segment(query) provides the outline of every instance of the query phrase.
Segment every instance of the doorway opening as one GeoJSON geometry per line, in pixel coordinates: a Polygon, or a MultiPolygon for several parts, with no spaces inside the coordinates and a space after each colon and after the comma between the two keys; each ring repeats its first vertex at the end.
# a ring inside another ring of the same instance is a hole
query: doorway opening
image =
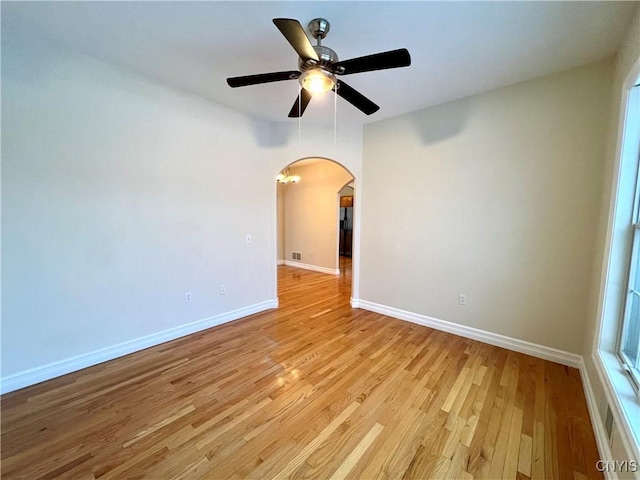
{"type": "Polygon", "coordinates": [[[346,168],[337,162],[326,158],[304,158],[287,165],[281,172],[276,183],[277,193],[277,252],[278,274],[276,278],[279,299],[282,295],[281,288],[283,272],[300,280],[317,278],[322,278],[304,273],[304,270],[332,276],[343,285],[348,281],[349,295],[352,290],[352,260],[357,254],[357,244],[354,233],[354,213],[353,200],[355,196],[355,178],[346,168]],[[349,210],[340,203],[350,201],[349,210]]]}
{"type": "Polygon", "coordinates": [[[351,270],[352,266],[353,248],[354,206],[354,186],[353,182],[349,182],[339,190],[338,195],[339,199],[338,226],[339,231],[338,240],[338,263],[340,271],[351,270]]]}

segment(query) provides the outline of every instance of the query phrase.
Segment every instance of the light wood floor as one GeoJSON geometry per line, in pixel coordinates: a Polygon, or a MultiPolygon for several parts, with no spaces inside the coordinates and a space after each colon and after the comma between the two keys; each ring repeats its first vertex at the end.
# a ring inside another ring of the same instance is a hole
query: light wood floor
{"type": "Polygon", "coordinates": [[[29,388],[2,397],[2,478],[70,478],[150,478],[154,479],[203,478],[336,478],[565,479],[602,478],[595,468],[598,455],[577,370],[366,311],[349,308],[350,275],[337,277],[279,266],[280,308],[202,332],[29,388]]]}

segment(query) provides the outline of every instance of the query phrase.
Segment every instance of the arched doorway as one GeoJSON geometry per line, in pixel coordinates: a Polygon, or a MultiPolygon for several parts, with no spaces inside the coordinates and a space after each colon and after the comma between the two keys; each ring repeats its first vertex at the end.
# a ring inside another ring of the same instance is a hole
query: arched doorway
{"type": "MultiPolygon", "coordinates": [[[[356,180],[353,174],[339,162],[327,158],[307,157],[295,161],[286,166],[279,174],[276,182],[277,209],[276,220],[276,256],[278,265],[313,271],[336,276],[348,274],[349,286],[352,293],[357,277],[357,271],[352,266],[352,258],[348,260],[349,273],[340,268],[340,191],[347,185],[353,186],[355,192],[356,180]]],[[[350,254],[356,265],[358,252],[358,236],[351,232],[352,238],[350,254]]],[[[276,274],[276,285],[280,288],[276,274]]]]}

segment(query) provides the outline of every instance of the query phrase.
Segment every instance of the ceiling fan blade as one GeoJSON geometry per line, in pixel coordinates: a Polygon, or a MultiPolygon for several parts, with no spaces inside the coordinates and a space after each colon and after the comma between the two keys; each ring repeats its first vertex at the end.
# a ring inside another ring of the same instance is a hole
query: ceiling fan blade
{"type": "Polygon", "coordinates": [[[233,88],[265,83],[296,79],[302,74],[298,71],[286,71],[282,72],[277,72],[236,77],[227,78],[228,85],[233,88]]]}
{"type": "Polygon", "coordinates": [[[308,105],[312,97],[312,93],[305,89],[300,89],[300,95],[296,99],[296,100],[288,115],[289,118],[298,118],[302,116],[308,105]]]}
{"type": "Polygon", "coordinates": [[[298,21],[294,19],[277,18],[272,21],[280,31],[298,54],[303,61],[312,60],[319,61],[319,58],[307,36],[303,28],[298,21]]]}
{"type": "Polygon", "coordinates": [[[370,115],[378,111],[380,107],[341,80],[337,80],[337,86],[336,93],[357,108],[367,115],[370,115]]]}
{"type": "Polygon", "coordinates": [[[403,48],[396,50],[355,58],[338,62],[333,66],[337,69],[336,73],[344,75],[392,68],[405,67],[411,65],[411,58],[408,50],[403,48]],[[341,67],[344,69],[344,72],[340,73],[341,67]]]}

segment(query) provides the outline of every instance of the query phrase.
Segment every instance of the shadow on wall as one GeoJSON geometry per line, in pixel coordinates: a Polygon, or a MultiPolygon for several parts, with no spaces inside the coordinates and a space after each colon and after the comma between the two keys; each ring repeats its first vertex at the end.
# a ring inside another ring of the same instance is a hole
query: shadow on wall
{"type": "Polygon", "coordinates": [[[272,122],[251,118],[251,128],[253,132],[253,137],[257,145],[266,148],[274,148],[297,144],[298,133],[297,124],[288,124],[272,122]]]}
{"type": "Polygon", "coordinates": [[[463,130],[468,118],[469,112],[468,105],[464,102],[453,102],[442,105],[429,108],[429,113],[427,116],[423,110],[408,115],[403,119],[402,128],[414,130],[418,138],[420,138],[422,144],[427,145],[435,144],[457,135],[463,130]]]}
{"type": "MultiPolygon", "coordinates": [[[[267,121],[258,119],[252,117],[250,120],[250,125],[253,137],[256,144],[257,145],[264,148],[269,148],[274,146],[274,137],[272,133],[272,129],[270,125],[267,121]]],[[[286,139],[283,139],[281,144],[283,145],[287,143],[286,139]]]]}

